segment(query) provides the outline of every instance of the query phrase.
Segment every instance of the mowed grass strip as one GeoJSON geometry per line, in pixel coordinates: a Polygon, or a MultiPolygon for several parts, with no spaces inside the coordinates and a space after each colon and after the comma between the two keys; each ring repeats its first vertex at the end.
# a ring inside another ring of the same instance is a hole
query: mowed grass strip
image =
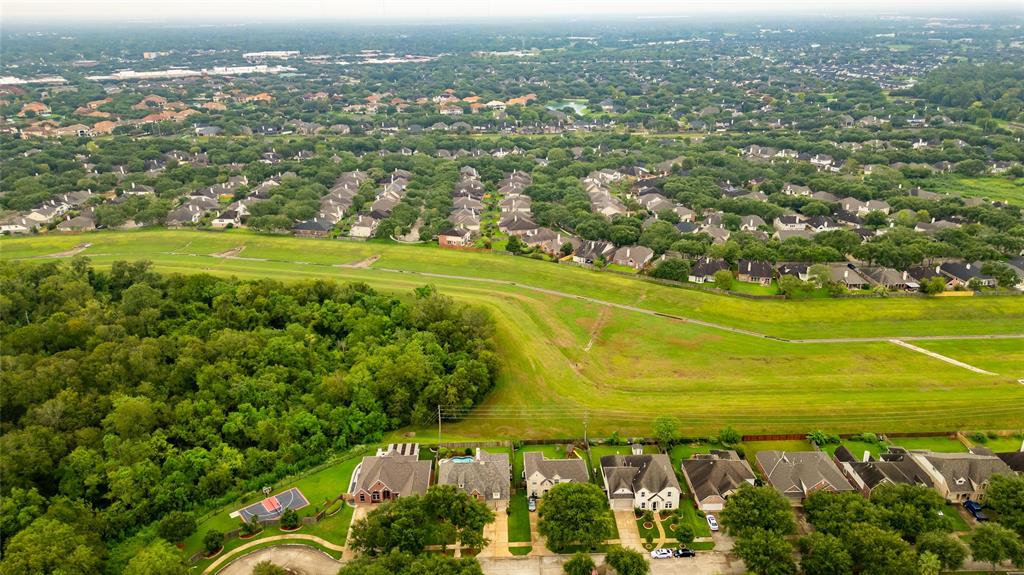
{"type": "MultiPolygon", "coordinates": [[[[648,309],[691,317],[778,336],[794,338],[979,334],[1016,332],[1024,320],[1024,298],[952,298],[940,300],[911,298],[818,300],[805,301],[751,300],[665,286],[625,276],[507,256],[440,249],[429,244],[412,246],[380,241],[360,242],[316,240],[283,236],[258,235],[241,230],[214,232],[154,229],[129,232],[107,232],[64,236],[52,234],[37,237],[9,238],[0,241],[0,259],[32,257],[64,251],[86,241],[94,245],[83,253],[93,258],[106,253],[116,259],[149,259],[159,265],[169,252],[204,254],[221,253],[244,245],[242,258],[261,258],[283,262],[303,262],[319,266],[353,264],[377,256],[373,267],[516,282],[629,305],[639,304],[648,309]]],[[[236,262],[222,261],[220,265],[196,264],[230,272],[236,262]]],[[[523,291],[511,286],[490,284],[494,291],[523,291]]],[[[377,274],[364,272],[367,281],[388,282],[377,274]]],[[[430,283],[449,284],[440,278],[429,278],[430,283]]]]}
{"type": "MultiPolygon", "coordinates": [[[[806,305],[825,310],[812,322],[832,322],[827,330],[804,329],[803,336],[832,337],[852,322],[854,332],[869,324],[850,317],[848,305],[901,309],[891,321],[921,326],[933,307],[943,309],[935,322],[992,329],[1012,324],[1019,331],[1024,298],[953,298],[946,300],[830,300],[819,302],[760,302],[680,290],[626,278],[524,259],[377,243],[330,242],[244,233],[164,231],[38,237],[0,240],[2,259],[63,250],[89,239],[95,245],[85,252],[100,266],[122,259],[151,259],[159,272],[208,273],[251,279],[365,281],[376,288],[408,297],[409,290],[429,282],[459,300],[486,307],[494,317],[501,369],[495,390],[467,419],[444,424],[445,439],[582,437],[586,411],[592,437],[651,435],[651,420],[661,413],[679,418],[684,436],[712,436],[729,424],[742,433],[805,433],[814,428],[836,433],[1016,429],[1024,418],[1024,388],[1013,368],[1024,363],[1018,340],[926,341],[917,344],[1000,375],[982,375],[888,343],[793,344],[742,335],[583,301],[496,284],[336,266],[332,263],[296,264],[292,262],[318,260],[350,264],[380,255],[377,265],[434,268],[481,276],[522,273],[522,283],[553,284],[553,289],[599,291],[611,302],[629,287],[632,303],[646,307],[659,298],[710,308],[785,309],[787,314],[811,314],[806,305]],[[179,254],[222,252],[245,244],[241,257],[274,256],[265,261],[179,254]],[[967,325],[950,318],[959,311],[979,318],[967,325]]],[[[411,430],[435,438],[436,427],[411,430]]]]}

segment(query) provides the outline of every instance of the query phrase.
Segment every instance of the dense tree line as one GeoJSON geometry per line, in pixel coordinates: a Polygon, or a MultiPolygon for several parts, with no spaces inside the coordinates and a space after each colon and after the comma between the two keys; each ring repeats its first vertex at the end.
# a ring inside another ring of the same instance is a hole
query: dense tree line
{"type": "Polygon", "coordinates": [[[379,439],[384,432],[406,424],[430,422],[438,406],[467,408],[483,398],[492,386],[497,368],[490,338],[493,323],[483,310],[457,304],[426,286],[403,298],[379,294],[365,285],[319,281],[290,284],[219,279],[206,275],[159,275],[144,262],[115,262],[109,271],[95,270],[81,257],[67,265],[10,263],[0,265],[3,419],[0,468],[5,510],[0,528],[5,547],[4,573],[51,573],[52,567],[25,567],[27,554],[39,554],[35,541],[61,541],[35,562],[76,554],[90,555],[89,565],[101,566],[104,548],[173,511],[200,510],[323,460],[330,452],[379,439]],[[53,535],[67,529],[69,537],[53,535]]]}

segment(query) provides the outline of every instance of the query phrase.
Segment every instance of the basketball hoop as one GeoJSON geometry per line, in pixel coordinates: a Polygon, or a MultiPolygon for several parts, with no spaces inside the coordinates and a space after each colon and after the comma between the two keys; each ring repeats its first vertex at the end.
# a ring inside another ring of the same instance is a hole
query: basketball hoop
{"type": "Polygon", "coordinates": [[[269,496],[272,491],[272,487],[270,486],[265,486],[262,488],[262,492],[263,492],[265,496],[269,496]]]}

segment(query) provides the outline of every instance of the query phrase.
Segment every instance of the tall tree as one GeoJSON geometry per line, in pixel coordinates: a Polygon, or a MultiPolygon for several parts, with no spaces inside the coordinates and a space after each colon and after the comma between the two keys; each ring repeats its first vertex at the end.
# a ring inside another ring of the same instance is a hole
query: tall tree
{"type": "Polygon", "coordinates": [[[994,571],[1002,561],[1024,559],[1024,550],[1020,539],[1014,531],[995,522],[989,522],[981,525],[973,531],[970,543],[971,552],[974,560],[990,563],[994,571]]]}
{"type": "Polygon", "coordinates": [[[181,551],[163,539],[156,539],[137,553],[129,562],[124,571],[124,575],[185,575],[190,572],[181,551]]]}
{"type": "Polygon", "coordinates": [[[559,551],[577,544],[585,548],[593,548],[603,542],[610,530],[606,498],[602,489],[597,485],[590,483],[563,483],[554,486],[543,498],[538,512],[539,518],[538,531],[547,538],[548,545],[552,550],[559,551]]]}
{"type": "Polygon", "coordinates": [[[918,553],[929,552],[935,555],[940,561],[942,568],[949,571],[959,570],[968,555],[968,549],[959,539],[949,534],[941,532],[928,532],[920,535],[917,540],[918,553]]]}
{"type": "Polygon", "coordinates": [[[852,561],[841,540],[834,536],[822,533],[816,532],[801,539],[799,545],[801,552],[801,560],[800,564],[801,570],[805,575],[846,575],[852,571],[852,561]]]}
{"type": "Polygon", "coordinates": [[[726,504],[720,515],[722,522],[731,534],[739,535],[748,530],[757,529],[779,533],[785,535],[795,532],[796,525],[794,515],[790,504],[780,493],[770,486],[759,487],[744,485],[726,500],[726,504]]]}
{"type": "Polygon", "coordinates": [[[619,546],[611,546],[606,553],[605,562],[614,569],[617,575],[646,575],[650,570],[649,564],[643,555],[637,551],[619,546]]]}
{"type": "Polygon", "coordinates": [[[792,575],[796,573],[796,564],[793,558],[793,547],[782,533],[757,527],[743,530],[740,536],[735,540],[734,553],[742,559],[746,565],[747,570],[759,575],[792,575]]]}
{"type": "Polygon", "coordinates": [[[453,485],[436,485],[429,488],[423,500],[426,512],[445,524],[450,526],[459,542],[463,545],[475,548],[480,548],[487,544],[482,534],[483,527],[494,520],[494,513],[483,503],[470,497],[453,485]]]}
{"type": "Polygon", "coordinates": [[[1024,538],[1024,476],[1003,474],[993,475],[986,493],[986,504],[995,511],[1001,524],[1016,531],[1020,536],[1024,538]]]}

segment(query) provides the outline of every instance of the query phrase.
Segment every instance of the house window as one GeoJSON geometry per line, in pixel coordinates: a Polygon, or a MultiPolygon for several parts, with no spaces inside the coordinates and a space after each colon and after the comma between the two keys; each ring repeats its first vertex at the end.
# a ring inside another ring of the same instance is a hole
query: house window
{"type": "Polygon", "coordinates": [[[360,502],[364,502],[366,501],[366,497],[365,494],[360,494],[359,498],[360,502]]]}
{"type": "Polygon", "coordinates": [[[371,500],[374,501],[379,501],[380,499],[380,493],[378,492],[373,492],[371,495],[371,500]]]}
{"type": "Polygon", "coordinates": [[[646,509],[646,502],[641,502],[641,509],[646,509]]]}
{"type": "Polygon", "coordinates": [[[670,501],[666,501],[665,505],[665,509],[671,509],[672,507],[672,502],[670,501]]]}

